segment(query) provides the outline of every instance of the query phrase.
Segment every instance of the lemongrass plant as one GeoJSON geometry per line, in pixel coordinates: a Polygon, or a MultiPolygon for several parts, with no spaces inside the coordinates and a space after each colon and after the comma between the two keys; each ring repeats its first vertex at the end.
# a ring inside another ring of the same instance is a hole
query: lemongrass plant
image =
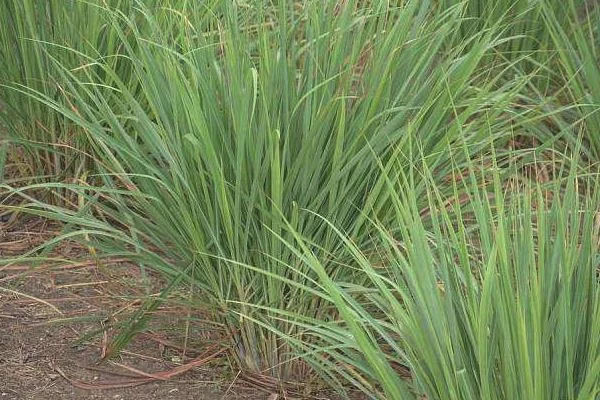
{"type": "Polygon", "coordinates": [[[405,399],[595,399],[600,395],[600,284],[599,271],[600,227],[598,223],[599,195],[597,173],[563,172],[563,178],[549,184],[531,182],[516,190],[508,187],[497,170],[479,172],[472,168],[465,181],[455,184],[456,194],[447,198],[442,196],[430,172],[425,165],[421,171],[407,174],[401,170],[389,175],[389,189],[394,195],[394,209],[400,231],[391,233],[387,226],[380,226],[378,251],[383,261],[377,264],[345,234],[331,225],[354,256],[352,262],[369,280],[361,286],[329,275],[325,265],[300,236],[286,243],[320,278],[321,286],[316,295],[336,305],[341,318],[327,321],[302,318],[290,311],[279,310],[280,316],[296,322],[313,341],[298,340],[279,331],[333,386],[340,388],[352,384],[372,398],[405,399]],[[431,213],[425,219],[420,213],[416,194],[417,178],[428,181],[427,196],[431,213]],[[468,195],[469,203],[461,203],[460,193],[468,195]]]}
{"type": "MultiPolygon", "coordinates": [[[[535,121],[559,119],[560,112],[521,106],[532,76],[519,73],[520,58],[507,60],[494,56],[509,38],[501,35],[506,23],[500,20],[458,43],[451,41],[464,24],[461,5],[438,11],[425,2],[414,1],[394,7],[386,1],[309,2],[248,5],[242,2],[174,2],[172,7],[151,7],[138,0],[131,11],[105,2],[94,9],[114,44],[97,55],[64,45],[58,47],[80,64],[94,68],[76,68],[56,53],[57,43],[37,43],[47,62],[39,71],[49,71],[61,84],[61,98],[25,80],[10,89],[28,96],[36,107],[67,120],[95,165],[88,185],[45,183],[14,191],[27,197],[29,211],[66,222],[64,238],[80,238],[98,254],[126,256],[144,268],[161,272],[170,280],[163,297],[178,283],[190,286],[198,306],[211,311],[214,320],[226,327],[232,356],[240,369],[287,378],[305,376],[308,371],[293,353],[294,348],[279,333],[303,343],[314,339],[298,322],[306,318],[315,321],[354,317],[322,294],[324,277],[359,288],[369,286],[370,275],[338,258],[349,250],[346,241],[324,224],[319,214],[348,235],[361,249],[372,243],[377,230],[368,220],[375,218],[395,232],[399,227],[397,194],[389,188],[389,169],[410,170],[417,163],[434,172],[442,194],[452,194],[452,187],[440,185],[451,176],[451,165],[467,166],[468,154],[451,156],[448,144],[468,142],[470,154],[484,149],[490,140],[506,143],[512,134],[535,135],[535,121]],[[74,207],[53,206],[29,197],[29,189],[72,190],[79,200],[74,207]],[[284,245],[293,239],[292,232],[299,232],[321,263],[323,273],[302,262],[297,250],[284,245]],[[292,309],[292,321],[278,318],[281,309],[292,309]],[[486,73],[492,62],[495,74],[486,73]]],[[[116,353],[139,329],[160,300],[150,296],[142,309],[114,341],[110,349],[116,353]]],[[[420,180],[411,189],[420,208],[427,206],[428,181],[420,180]]],[[[385,356],[374,347],[369,360],[381,374],[387,371],[385,356]]],[[[398,380],[390,375],[380,384],[394,388],[398,380]]],[[[361,373],[349,376],[365,388],[361,373]]],[[[359,339],[368,346],[369,334],[359,339]]]]}
{"type": "Polygon", "coordinates": [[[94,38],[99,38],[102,21],[94,17],[84,2],[72,2],[68,5],[61,1],[38,2],[27,1],[5,1],[0,4],[0,14],[2,18],[0,25],[0,97],[3,109],[0,118],[5,128],[2,133],[5,139],[22,145],[20,153],[21,176],[31,178],[49,177],[53,180],[63,179],[68,175],[80,175],[85,167],[80,160],[67,157],[70,148],[80,147],[81,142],[72,131],[72,125],[61,115],[49,109],[35,100],[16,91],[8,89],[7,85],[21,84],[37,90],[54,99],[61,99],[64,95],[59,84],[51,74],[50,61],[45,48],[39,42],[56,44],[54,53],[67,67],[74,68],[79,65],[71,52],[60,51],[60,46],[66,46],[83,51],[83,47],[94,38]],[[81,18],[71,18],[76,14],[81,18]]]}
{"type": "MultiPolygon", "coordinates": [[[[535,75],[527,95],[522,99],[523,105],[541,104],[548,110],[560,110],[567,124],[583,120],[591,128],[584,138],[584,145],[580,149],[586,158],[597,163],[600,155],[600,139],[595,133],[599,130],[600,118],[598,113],[600,86],[600,71],[598,60],[600,9],[595,2],[584,0],[567,0],[563,1],[545,0],[536,1],[518,0],[496,0],[480,1],[444,0],[439,3],[442,9],[464,3],[463,14],[464,22],[450,42],[463,43],[475,32],[497,25],[498,20],[506,21],[500,36],[511,39],[497,47],[497,53],[489,58],[499,57],[510,60],[519,60],[514,67],[520,73],[531,73],[535,75]]],[[[536,123],[537,136],[544,142],[556,141],[556,129],[545,129],[544,124],[536,123]]],[[[575,145],[579,138],[575,136],[562,136],[559,140],[575,145]]]]}
{"type": "MultiPolygon", "coordinates": [[[[460,6],[437,13],[417,1],[395,8],[383,1],[366,4],[348,1],[340,5],[334,2],[281,3],[260,8],[219,1],[219,12],[207,13],[205,7],[192,2],[181,2],[181,8],[159,12],[139,1],[134,16],[107,5],[97,9],[116,37],[125,68],[131,68],[133,77],[123,78],[109,57],[95,58],[78,52],[81,63],[94,62],[94,68],[73,70],[53,56],[53,44],[44,49],[55,62],[50,70],[63,82],[69,106],[34,87],[14,87],[70,121],[85,137],[85,142],[96,163],[96,185],[37,185],[46,188],[65,188],[75,191],[80,199],[78,211],[41,204],[29,199],[38,213],[67,221],[66,236],[86,238],[102,254],[126,254],[145,268],[158,270],[174,281],[191,284],[205,308],[208,304],[216,320],[227,326],[234,358],[241,369],[284,377],[302,375],[287,344],[260,323],[274,318],[266,308],[287,309],[318,319],[327,319],[332,307],[298,289],[297,284],[320,287],[312,270],[301,267],[289,268],[297,255],[281,243],[289,220],[293,228],[309,238],[314,251],[324,256],[335,252],[343,243],[316,216],[298,211],[309,208],[351,234],[356,243],[369,242],[371,228],[362,210],[368,210],[382,221],[394,222],[389,190],[381,176],[379,162],[394,159],[406,167],[420,158],[444,180],[451,162],[445,144],[458,140],[468,141],[474,152],[490,139],[479,127],[489,125],[499,139],[519,130],[517,98],[530,77],[515,75],[510,62],[495,76],[485,81],[478,72],[480,60],[502,42],[491,28],[469,38],[470,51],[464,55],[464,46],[444,47],[444,43],[461,25],[460,6]],[[240,267],[239,263],[253,265],[255,270],[240,267]],[[512,116],[498,117],[515,108],[512,116]]],[[[366,278],[358,271],[333,262],[325,264],[329,276],[361,281],[366,278]]],[[[116,352],[141,325],[136,322],[122,332],[112,347],[116,352]]],[[[278,329],[301,338],[297,326],[282,320],[278,329]]],[[[425,196],[425,186],[421,185],[415,195],[425,196]]]]}
{"type": "MultiPolygon", "coordinates": [[[[111,68],[119,77],[122,82],[127,82],[131,92],[136,90],[128,63],[123,61],[122,42],[130,33],[123,30],[118,32],[112,28],[101,9],[103,4],[109,5],[126,15],[133,16],[137,0],[108,0],[101,2],[52,0],[41,2],[33,0],[8,0],[0,3],[0,123],[3,128],[0,134],[3,140],[10,141],[18,151],[11,152],[21,181],[28,182],[73,182],[85,180],[94,167],[85,136],[79,127],[59,112],[47,107],[21,91],[12,89],[15,85],[35,90],[63,106],[75,110],[60,75],[53,72],[53,64],[59,61],[60,65],[75,74],[93,70],[97,77],[97,82],[104,84],[109,91],[111,86],[110,76],[103,73],[98,63],[111,68]]],[[[45,193],[45,200],[67,204],[74,199],[64,198],[65,191],[55,188],[53,193],[45,193]]],[[[156,7],[157,12],[179,2],[174,0],[162,2],[162,7],[156,7]]],[[[148,25],[140,24],[138,28],[143,33],[148,25]]]]}

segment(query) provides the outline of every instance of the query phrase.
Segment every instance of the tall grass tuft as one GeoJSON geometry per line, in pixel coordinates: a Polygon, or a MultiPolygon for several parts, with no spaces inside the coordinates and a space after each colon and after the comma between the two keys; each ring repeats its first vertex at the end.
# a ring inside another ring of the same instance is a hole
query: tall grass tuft
{"type": "MultiPolygon", "coordinates": [[[[0,3],[0,100],[0,124],[3,128],[2,135],[4,139],[14,144],[16,151],[12,152],[21,180],[32,182],[70,182],[85,181],[87,176],[94,171],[93,154],[88,153],[90,149],[82,129],[62,114],[26,94],[23,90],[33,90],[62,106],[78,112],[61,74],[55,72],[54,64],[58,63],[73,74],[81,77],[93,72],[97,83],[109,90],[112,83],[109,75],[102,72],[108,65],[119,77],[120,81],[127,82],[132,92],[136,91],[136,82],[132,79],[132,71],[122,54],[123,43],[131,32],[114,30],[102,11],[101,4],[109,4],[123,14],[133,16],[137,2],[133,0],[109,0],[101,2],[51,0],[43,2],[32,0],[8,0],[0,3]]],[[[45,199],[67,205],[72,199],[65,198],[66,191],[54,188],[53,193],[45,193],[45,199]]],[[[139,32],[145,32],[145,26],[140,23],[139,32]]],[[[163,2],[165,8],[176,0],[163,2]]]]}
{"type": "Polygon", "coordinates": [[[50,58],[41,42],[55,44],[54,50],[55,57],[60,58],[67,68],[74,68],[77,64],[72,52],[60,51],[60,45],[80,50],[84,42],[98,36],[101,21],[89,14],[87,6],[83,6],[83,2],[73,2],[66,6],[64,2],[6,1],[0,4],[0,13],[2,20],[0,27],[0,96],[3,110],[0,116],[6,129],[2,134],[14,141],[26,145],[21,153],[22,163],[21,175],[30,177],[41,176],[50,176],[56,180],[64,179],[67,172],[76,174],[82,167],[78,162],[74,162],[65,157],[69,147],[78,147],[81,143],[72,132],[72,126],[64,116],[50,110],[42,104],[17,91],[8,89],[7,85],[20,84],[39,91],[56,100],[63,99],[65,94],[59,82],[51,75],[50,58]],[[74,14],[83,18],[71,18],[74,14]]]}
{"type": "MultiPolygon", "coordinates": [[[[496,53],[486,58],[490,70],[494,71],[493,61],[499,59],[515,61],[514,68],[518,73],[532,74],[531,86],[522,99],[522,105],[528,107],[540,104],[549,113],[560,112],[566,124],[580,124],[579,136],[585,140],[581,150],[587,160],[597,164],[600,153],[600,141],[596,133],[599,128],[598,108],[600,104],[599,93],[600,72],[598,59],[600,9],[596,2],[584,0],[555,1],[551,0],[532,1],[520,0],[514,1],[498,0],[465,2],[454,0],[443,0],[438,5],[443,9],[463,3],[462,14],[464,20],[461,27],[451,39],[449,43],[464,43],[476,32],[498,26],[498,21],[505,21],[499,34],[500,38],[509,39],[495,48],[496,53]]],[[[553,122],[541,124],[536,120],[536,136],[543,142],[563,142],[575,147],[579,135],[572,136],[559,134],[553,122]]]]}
{"type": "Polygon", "coordinates": [[[333,385],[350,382],[373,398],[392,399],[418,398],[439,399],[594,399],[600,395],[600,289],[598,254],[600,243],[598,216],[599,201],[597,176],[569,174],[551,185],[533,184],[514,191],[500,181],[498,172],[471,172],[465,181],[456,185],[457,195],[449,199],[443,198],[427,171],[416,175],[399,173],[400,180],[390,179],[390,191],[394,193],[394,208],[400,232],[394,234],[381,225],[378,250],[382,262],[376,263],[347,236],[332,226],[354,256],[352,263],[368,277],[368,283],[359,285],[329,275],[324,265],[298,234],[296,242],[287,242],[321,278],[320,296],[335,304],[342,319],[327,321],[303,319],[298,323],[321,342],[309,344],[287,337],[333,385]],[[429,182],[427,190],[431,213],[426,219],[419,214],[415,175],[429,182]],[[461,206],[458,192],[468,194],[470,200],[461,206]]]}
{"type": "Polygon", "coordinates": [[[536,2],[525,9],[505,7],[499,19],[473,14],[472,3],[445,4],[414,1],[395,6],[386,1],[235,2],[220,0],[201,2],[174,0],[158,5],[139,0],[95,2],[33,2],[0,2],[0,12],[13,17],[0,28],[4,60],[1,96],[9,111],[6,120],[12,140],[32,151],[32,169],[52,176],[53,183],[36,183],[11,192],[26,199],[29,212],[65,221],[64,238],[78,238],[99,254],[127,256],[144,270],[160,271],[169,281],[159,299],[152,295],[109,347],[114,355],[142,328],[154,308],[178,285],[185,285],[218,324],[226,328],[231,353],[238,369],[285,378],[306,378],[310,367],[321,371],[333,386],[349,382],[375,398],[409,398],[414,391],[432,398],[585,398],[597,391],[598,347],[598,288],[593,274],[597,242],[584,233],[595,227],[596,193],[593,183],[587,198],[577,197],[573,178],[565,196],[557,187],[551,204],[537,185],[516,203],[505,192],[505,175],[515,176],[509,166],[522,153],[500,149],[517,136],[544,140],[543,146],[527,156],[537,160],[562,136],[571,144],[594,130],[596,105],[588,89],[594,83],[593,46],[581,27],[573,31],[549,2],[536,2]],[[61,191],[78,200],[61,207],[32,198],[31,190],[61,191]],[[532,15],[544,17],[543,41],[522,26],[532,15]],[[539,60],[534,43],[551,43],[554,57],[539,60]],[[585,79],[579,81],[579,64],[569,57],[584,54],[585,79]],[[497,166],[487,150],[491,142],[501,154],[497,166]],[[565,99],[552,82],[569,82],[565,99]],[[471,156],[483,157],[476,169],[471,156]],[[411,383],[399,376],[410,372],[411,383]],[[478,170],[495,173],[480,177],[478,170]]]}
{"type": "MultiPolygon", "coordinates": [[[[35,106],[51,110],[80,131],[79,138],[96,163],[91,185],[39,185],[31,187],[60,188],[75,192],[80,202],[72,209],[43,205],[29,198],[37,213],[67,221],[65,236],[80,236],[101,253],[127,255],[145,268],[157,269],[174,282],[187,284],[229,333],[231,351],[240,369],[283,377],[299,377],[307,372],[287,344],[266,325],[274,321],[279,330],[302,341],[304,333],[296,324],[277,319],[271,310],[294,309],[297,314],[319,320],[330,318],[331,304],[305,292],[304,287],[319,289],[318,274],[300,262],[296,253],[281,243],[280,237],[291,239],[287,223],[309,240],[311,249],[324,260],[345,248],[343,241],[314,214],[299,211],[304,208],[323,215],[360,244],[372,241],[373,226],[367,220],[373,216],[395,228],[394,201],[379,163],[408,168],[417,161],[436,171],[439,181],[445,181],[452,165],[466,165],[465,157],[451,157],[446,144],[467,141],[473,153],[524,128],[520,121],[532,111],[518,109],[519,93],[529,82],[529,75],[514,75],[513,62],[497,61],[498,74],[484,78],[479,62],[504,42],[491,27],[475,34],[462,45],[445,46],[462,24],[461,6],[435,12],[417,1],[395,8],[384,2],[281,3],[262,8],[229,2],[215,2],[209,7],[192,2],[177,3],[179,8],[151,8],[138,1],[131,13],[110,5],[96,6],[95,12],[119,51],[118,64],[108,55],[96,58],[71,48],[71,56],[95,68],[74,68],[53,55],[54,43],[41,47],[68,100],[68,105],[35,85],[12,87],[28,95],[35,106]]],[[[361,271],[333,261],[324,263],[328,276],[360,284],[367,278],[361,271]]],[[[116,353],[143,324],[144,317],[117,336],[112,348],[116,353]]],[[[426,205],[426,185],[416,185],[414,196],[426,205]]]]}

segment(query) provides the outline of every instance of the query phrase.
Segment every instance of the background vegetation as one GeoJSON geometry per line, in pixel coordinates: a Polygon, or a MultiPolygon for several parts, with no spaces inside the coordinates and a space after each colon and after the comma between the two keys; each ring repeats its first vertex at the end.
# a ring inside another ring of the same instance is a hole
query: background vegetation
{"type": "Polygon", "coordinates": [[[598,275],[598,180],[596,171],[600,148],[600,70],[598,66],[599,11],[595,2],[575,1],[253,1],[62,1],[8,0],[0,3],[0,95],[3,129],[1,169],[9,171],[2,184],[3,208],[63,221],[63,235],[49,242],[49,247],[66,238],[83,241],[93,257],[124,256],[146,271],[157,271],[168,280],[159,298],[148,295],[135,317],[121,329],[111,348],[115,355],[143,327],[153,309],[176,289],[187,291],[196,308],[209,311],[211,321],[225,328],[232,361],[239,369],[287,380],[303,380],[318,373],[328,385],[342,391],[354,386],[373,398],[486,399],[594,399],[600,392],[600,295],[598,275]]]}

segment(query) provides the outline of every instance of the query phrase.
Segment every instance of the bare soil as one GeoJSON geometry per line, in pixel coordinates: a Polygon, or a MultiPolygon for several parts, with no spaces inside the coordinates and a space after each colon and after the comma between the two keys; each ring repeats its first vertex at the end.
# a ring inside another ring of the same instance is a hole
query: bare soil
{"type": "MultiPolygon", "coordinates": [[[[144,285],[139,284],[142,275],[139,269],[120,260],[95,261],[86,247],[64,242],[52,252],[52,256],[68,260],[80,260],[67,266],[62,262],[34,266],[21,263],[0,266],[0,400],[43,399],[96,399],[125,400],[148,399],[226,399],[271,400],[291,398],[266,385],[251,387],[249,381],[230,369],[225,349],[219,341],[219,333],[190,319],[190,311],[175,305],[160,307],[144,333],[138,335],[116,356],[109,360],[103,357],[109,350],[111,341],[117,334],[116,326],[126,320],[140,303],[144,285]]],[[[6,261],[35,247],[57,234],[59,228],[39,219],[29,219],[4,228],[0,221],[0,258],[6,261]]],[[[320,399],[334,398],[323,394],[320,399]]]]}

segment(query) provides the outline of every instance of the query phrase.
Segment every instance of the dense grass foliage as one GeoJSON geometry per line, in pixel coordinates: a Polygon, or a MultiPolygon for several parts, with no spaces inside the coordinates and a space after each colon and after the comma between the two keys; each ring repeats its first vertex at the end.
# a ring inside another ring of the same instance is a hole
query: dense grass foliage
{"type": "Polygon", "coordinates": [[[95,17],[93,8],[81,2],[75,2],[68,7],[61,0],[42,3],[34,1],[7,1],[0,4],[0,13],[2,20],[0,27],[0,96],[2,107],[1,118],[4,126],[8,128],[5,134],[13,141],[24,145],[21,153],[13,155],[20,166],[20,174],[29,178],[48,176],[51,180],[74,179],[85,172],[86,164],[82,157],[76,157],[77,153],[86,149],[84,140],[74,132],[74,126],[62,115],[51,110],[39,102],[14,90],[8,90],[5,85],[10,84],[23,85],[37,90],[68,105],[69,100],[65,96],[64,87],[52,73],[52,58],[58,59],[68,68],[85,67],[78,63],[78,58],[73,50],[93,53],[97,57],[115,53],[117,49],[110,43],[110,39],[101,33],[103,29],[101,19],[95,17]]]}
{"type": "MultiPolygon", "coordinates": [[[[599,159],[598,123],[597,10],[585,2],[461,2],[313,1],[299,2],[167,1],[40,2],[2,1],[0,99],[7,107],[2,117],[13,152],[8,157],[32,182],[27,186],[2,185],[12,199],[22,197],[24,211],[64,221],[64,238],[83,240],[95,254],[127,257],[142,267],[160,272],[168,281],[161,298],[183,285],[196,304],[227,330],[232,359],[241,370],[299,380],[318,370],[334,388],[352,384],[373,397],[406,398],[424,393],[430,398],[592,398],[598,389],[598,280],[594,277],[598,240],[586,233],[596,229],[596,177],[584,167],[599,159]],[[574,163],[564,155],[575,150],[583,154],[574,163]]],[[[160,300],[149,296],[136,317],[114,340],[111,348],[116,354],[143,325],[160,300]]]]}
{"type": "MultiPolygon", "coordinates": [[[[383,262],[374,265],[370,257],[339,231],[369,283],[362,286],[330,278],[324,266],[298,235],[297,242],[287,242],[323,278],[319,296],[335,303],[343,319],[330,321],[301,320],[299,324],[309,329],[318,340],[313,344],[289,338],[315,367],[328,377],[333,385],[350,381],[375,398],[409,398],[408,391],[436,399],[594,399],[599,395],[600,359],[600,290],[598,272],[599,227],[597,223],[598,195],[597,181],[566,176],[562,185],[529,185],[518,192],[506,191],[497,174],[471,172],[465,182],[456,186],[469,196],[469,205],[449,204],[432,185],[428,193],[432,210],[432,227],[427,227],[422,221],[414,192],[415,182],[402,174],[399,185],[393,187],[395,209],[401,231],[399,235],[391,235],[385,226],[380,226],[379,253],[383,262]],[[402,369],[412,371],[409,385],[397,378],[402,369]],[[481,190],[478,181],[492,177],[491,190],[481,190]]],[[[423,177],[433,183],[431,175],[426,173],[423,177]]]]}

